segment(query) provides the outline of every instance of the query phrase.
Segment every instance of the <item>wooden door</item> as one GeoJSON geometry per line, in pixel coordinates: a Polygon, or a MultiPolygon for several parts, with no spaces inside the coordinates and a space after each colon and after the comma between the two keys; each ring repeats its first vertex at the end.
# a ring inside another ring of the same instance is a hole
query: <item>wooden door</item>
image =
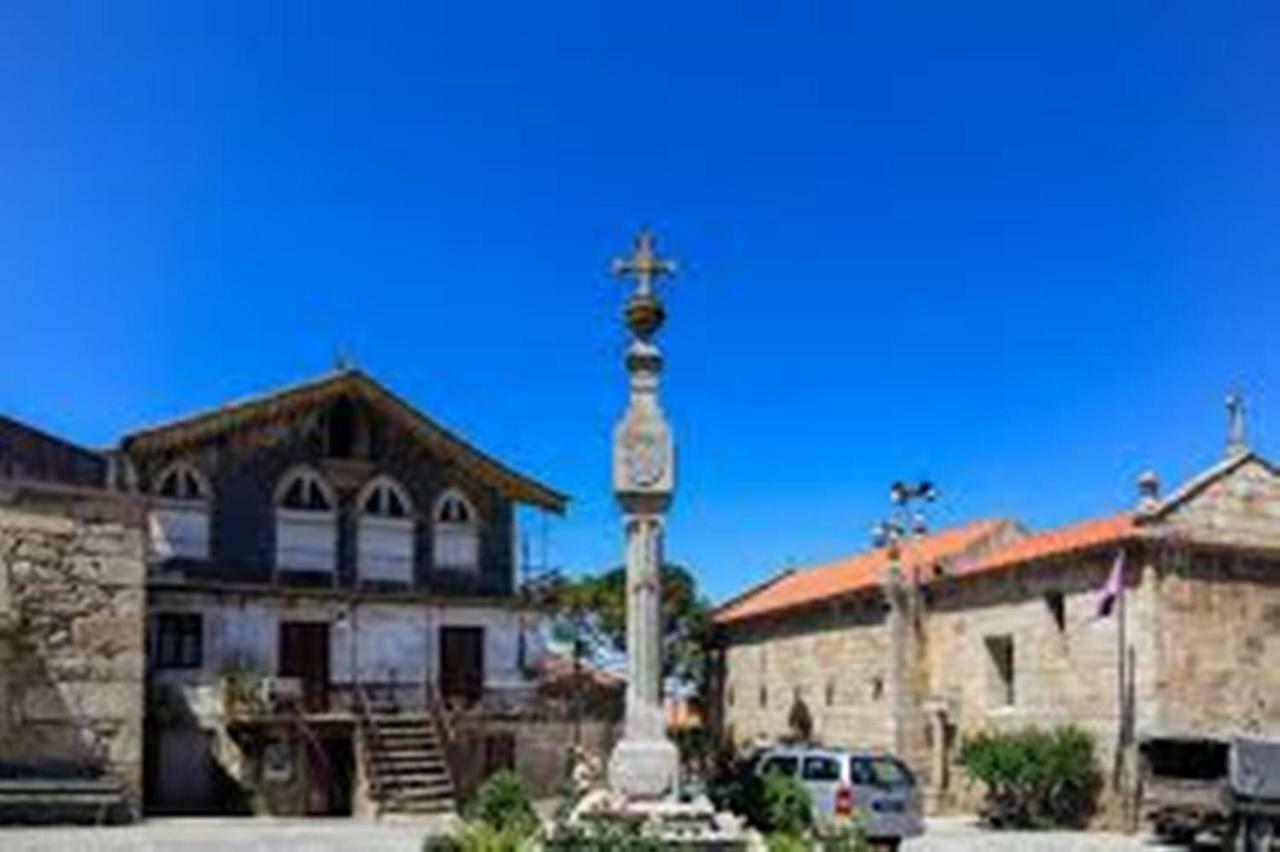
{"type": "Polygon", "coordinates": [[[311,713],[325,712],[328,708],[328,690],[330,671],[330,650],[329,627],[328,623],[304,622],[284,622],[280,624],[279,663],[278,669],[280,677],[300,679],[302,686],[304,711],[311,713]]]}
{"type": "Polygon", "coordinates": [[[441,692],[446,701],[459,702],[468,704],[478,702],[483,695],[484,677],[484,629],[480,627],[442,627],[440,633],[440,657],[439,664],[441,692]]]}

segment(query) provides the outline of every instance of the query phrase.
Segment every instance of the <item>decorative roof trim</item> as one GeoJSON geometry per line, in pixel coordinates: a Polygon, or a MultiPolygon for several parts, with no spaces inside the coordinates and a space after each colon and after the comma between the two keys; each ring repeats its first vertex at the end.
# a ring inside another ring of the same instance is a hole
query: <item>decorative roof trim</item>
{"type": "Polygon", "coordinates": [[[426,444],[441,455],[455,462],[481,480],[492,483],[511,498],[563,514],[569,500],[568,496],[514,470],[481,451],[421,412],[361,371],[353,368],[328,373],[314,379],[263,394],[238,400],[218,407],[130,433],[120,442],[123,450],[150,450],[191,444],[283,411],[289,411],[335,397],[345,392],[354,392],[396,416],[426,444]]]}

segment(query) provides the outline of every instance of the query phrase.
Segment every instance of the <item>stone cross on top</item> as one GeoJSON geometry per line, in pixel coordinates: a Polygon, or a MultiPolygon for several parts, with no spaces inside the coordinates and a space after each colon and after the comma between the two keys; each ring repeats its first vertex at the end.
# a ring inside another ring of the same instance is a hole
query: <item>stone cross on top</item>
{"type": "Polygon", "coordinates": [[[650,229],[641,229],[636,238],[633,252],[630,257],[615,259],[612,265],[613,275],[620,277],[634,277],[637,282],[636,297],[649,297],[653,295],[653,283],[661,277],[674,275],[676,271],[676,263],[657,256],[654,235],[650,229]]]}
{"type": "Polygon", "coordinates": [[[1226,404],[1228,415],[1228,454],[1236,455],[1248,452],[1245,424],[1245,405],[1243,397],[1239,392],[1233,392],[1227,396],[1226,404]]]}

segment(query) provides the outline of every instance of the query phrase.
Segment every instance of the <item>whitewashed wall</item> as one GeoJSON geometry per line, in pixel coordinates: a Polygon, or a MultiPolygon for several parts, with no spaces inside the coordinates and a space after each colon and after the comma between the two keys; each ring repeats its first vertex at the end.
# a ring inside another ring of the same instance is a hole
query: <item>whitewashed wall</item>
{"type": "Polygon", "coordinates": [[[313,621],[330,624],[330,679],[333,684],[349,683],[353,661],[362,682],[385,682],[393,679],[406,684],[420,683],[439,674],[439,629],[448,626],[482,627],[485,631],[485,686],[492,689],[512,689],[526,684],[520,665],[520,634],[523,622],[519,613],[499,607],[449,606],[380,602],[358,603],[352,616],[345,601],[318,599],[245,598],[197,593],[165,592],[152,595],[149,612],[201,612],[204,620],[203,667],[197,670],[163,669],[153,671],[154,682],[181,685],[193,709],[202,716],[218,713],[220,674],[228,669],[245,667],[271,675],[278,670],[279,625],[283,622],[313,621]],[[354,652],[351,643],[353,623],[357,640],[354,652]]]}

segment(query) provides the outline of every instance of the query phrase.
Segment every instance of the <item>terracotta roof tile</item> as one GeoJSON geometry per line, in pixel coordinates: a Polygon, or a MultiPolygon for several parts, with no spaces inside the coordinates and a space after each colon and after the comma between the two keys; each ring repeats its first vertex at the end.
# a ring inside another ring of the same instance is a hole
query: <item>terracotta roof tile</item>
{"type": "Polygon", "coordinates": [[[968,564],[960,563],[955,572],[955,576],[966,576],[1003,569],[1031,561],[1083,551],[1129,540],[1137,534],[1133,517],[1125,512],[1114,516],[1080,522],[1020,538],[978,557],[968,564]]]}
{"type": "MultiPolygon", "coordinates": [[[[808,568],[788,571],[772,582],[727,603],[715,615],[716,623],[725,624],[810,604],[881,585],[890,562],[888,548],[877,548],[840,561],[808,568]]],[[[949,560],[980,549],[994,540],[1012,534],[1017,526],[1009,520],[987,519],[944,530],[917,540],[913,546],[913,558],[925,565],[949,560]]]]}

